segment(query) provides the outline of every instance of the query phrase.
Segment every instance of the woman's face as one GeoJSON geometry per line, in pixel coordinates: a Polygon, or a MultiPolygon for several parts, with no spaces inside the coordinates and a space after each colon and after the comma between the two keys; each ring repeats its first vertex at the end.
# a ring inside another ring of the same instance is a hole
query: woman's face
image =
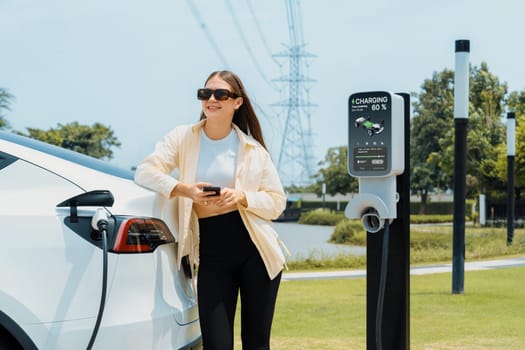
{"type": "MultiPolygon", "coordinates": [[[[219,120],[222,119],[227,122],[231,123],[235,111],[242,105],[243,101],[242,97],[233,98],[229,97],[227,100],[221,101],[217,100],[213,94],[212,94],[208,100],[202,100],[202,109],[207,119],[211,120],[215,119],[219,120]]],[[[213,76],[206,84],[205,88],[214,90],[217,89],[225,89],[234,92],[230,85],[218,76],[213,76]]]]}

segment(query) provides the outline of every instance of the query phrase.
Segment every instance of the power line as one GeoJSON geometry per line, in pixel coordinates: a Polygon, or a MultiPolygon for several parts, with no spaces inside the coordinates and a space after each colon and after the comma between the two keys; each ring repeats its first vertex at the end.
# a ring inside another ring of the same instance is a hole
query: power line
{"type": "Polygon", "coordinates": [[[206,25],[201,16],[196,6],[195,5],[192,0],[187,0],[187,2],[202,30],[204,31],[209,42],[219,58],[224,67],[226,67],[228,70],[230,66],[227,62],[224,56],[217,45],[211,34],[208,30],[206,25]]]}
{"type": "Polygon", "coordinates": [[[244,32],[238,20],[234,9],[229,0],[225,0],[226,5],[231,15],[238,32],[239,36],[240,36],[246,50],[250,56],[256,68],[263,79],[269,86],[276,90],[277,88],[267,78],[257,60],[253,52],[249,43],[244,34],[244,32]]]}
{"type": "Polygon", "coordinates": [[[264,36],[255,12],[252,5],[251,0],[248,0],[247,2],[249,10],[253,19],[255,25],[260,38],[263,43],[268,55],[271,57],[274,62],[275,63],[280,67],[282,67],[282,65],[278,60],[273,57],[273,54],[264,36]]]}

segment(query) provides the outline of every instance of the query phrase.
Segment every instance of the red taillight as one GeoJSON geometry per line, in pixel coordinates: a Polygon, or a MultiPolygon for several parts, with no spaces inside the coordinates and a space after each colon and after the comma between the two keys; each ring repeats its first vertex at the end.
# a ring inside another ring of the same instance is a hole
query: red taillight
{"type": "Polygon", "coordinates": [[[167,243],[174,242],[174,238],[166,225],[162,220],[151,218],[127,218],[120,223],[116,239],[112,251],[118,253],[145,253],[154,251],[157,246],[167,243]]]}

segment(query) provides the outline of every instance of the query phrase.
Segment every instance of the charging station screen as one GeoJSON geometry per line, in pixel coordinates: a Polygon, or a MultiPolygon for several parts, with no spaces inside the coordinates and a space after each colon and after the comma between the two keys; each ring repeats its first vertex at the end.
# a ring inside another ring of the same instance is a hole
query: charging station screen
{"type": "Polygon", "coordinates": [[[361,171],[359,172],[368,171],[372,171],[374,172],[379,171],[383,172],[383,171],[387,170],[387,151],[385,147],[355,147],[353,153],[353,166],[355,171],[361,171]]]}
{"type": "Polygon", "coordinates": [[[390,144],[391,146],[391,133],[392,107],[391,94],[387,92],[366,92],[351,95],[349,99],[348,152],[348,171],[353,176],[380,176],[388,174],[391,169],[390,159],[391,155],[390,144]]]}

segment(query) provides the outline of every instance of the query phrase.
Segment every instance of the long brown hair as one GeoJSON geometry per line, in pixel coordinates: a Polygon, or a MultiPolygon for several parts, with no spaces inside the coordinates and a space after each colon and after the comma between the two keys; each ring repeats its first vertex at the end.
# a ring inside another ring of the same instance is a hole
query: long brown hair
{"type": "MultiPolygon", "coordinates": [[[[243,132],[253,137],[267,150],[263,137],[261,127],[256,114],[242,82],[236,74],[230,71],[223,70],[213,72],[206,80],[205,84],[213,77],[217,76],[229,84],[235,94],[243,98],[243,104],[234,112],[233,123],[237,125],[243,132]]],[[[206,118],[204,112],[201,112],[200,121],[206,118]]]]}

